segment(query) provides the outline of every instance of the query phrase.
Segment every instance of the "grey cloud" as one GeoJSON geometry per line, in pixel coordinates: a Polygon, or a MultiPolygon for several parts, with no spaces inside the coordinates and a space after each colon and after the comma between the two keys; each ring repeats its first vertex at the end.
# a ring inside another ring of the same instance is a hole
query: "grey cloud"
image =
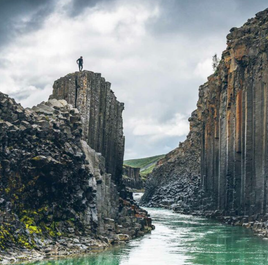
{"type": "MultiPolygon", "coordinates": [[[[41,27],[46,17],[54,10],[57,0],[0,0],[0,48],[7,44],[18,35],[30,32],[36,30],[41,27]],[[28,16],[28,21],[22,21],[23,16],[28,16]]],[[[73,0],[70,4],[66,5],[65,8],[67,12],[71,17],[79,15],[82,12],[87,8],[91,7],[95,7],[97,5],[101,6],[105,6],[112,5],[115,0],[73,0]]]]}
{"type": "Polygon", "coordinates": [[[41,25],[45,18],[53,9],[55,2],[54,0],[39,1],[33,0],[0,0],[0,48],[5,45],[19,34],[35,30],[41,25]],[[28,15],[29,15],[29,20],[22,22],[22,17],[28,15]]]}
{"type": "Polygon", "coordinates": [[[129,142],[125,154],[125,160],[135,158],[147,157],[157,155],[163,154],[167,153],[178,146],[179,142],[183,142],[185,140],[185,136],[181,137],[173,136],[175,137],[169,137],[164,139],[160,139],[156,141],[149,143],[148,142],[148,136],[136,136],[134,141],[129,142]],[[132,153],[132,151],[137,151],[137,154],[132,153]]]}
{"type": "MultiPolygon", "coordinates": [[[[85,37],[93,33],[87,32],[79,37],[81,42],[86,41],[91,49],[81,46],[81,54],[85,56],[85,61],[92,71],[100,72],[110,82],[119,100],[125,102],[124,120],[126,125],[131,118],[138,120],[145,118],[151,119],[161,126],[171,122],[176,112],[187,118],[196,107],[199,86],[205,81],[203,76],[195,76],[194,72],[197,64],[204,61],[215,53],[221,52],[225,44],[225,37],[231,27],[242,25],[246,20],[267,7],[267,0],[147,0],[74,0],[62,10],[54,9],[54,5],[60,1],[56,0],[0,0],[0,47],[19,34],[23,34],[40,28],[48,15],[52,12],[64,12],[63,20],[67,14],[67,20],[77,22],[77,16],[81,15],[81,20],[92,13],[83,12],[90,8],[101,10],[112,10],[117,7],[138,4],[146,6],[145,10],[154,10],[155,6],[159,6],[159,16],[153,16],[146,20],[145,29],[146,35],[143,48],[137,48],[122,41],[121,46],[125,45],[129,47],[124,53],[103,38],[96,43],[97,35],[92,35],[92,39],[85,37]],[[30,18],[27,22],[20,24],[22,16],[26,16],[30,18]],[[155,68],[151,65],[146,64],[151,61],[160,67],[155,68]],[[129,64],[132,60],[133,66],[129,64]]],[[[23,89],[11,95],[28,104],[35,104],[47,98],[54,80],[76,69],[75,61],[76,56],[80,55],[80,49],[75,46],[69,45],[67,54],[60,54],[58,64],[49,65],[51,58],[43,58],[42,65],[37,60],[27,66],[25,73],[19,68],[13,73],[8,61],[0,61],[0,68],[10,70],[8,76],[23,89]],[[27,69],[27,68],[39,66],[39,71],[34,71],[27,69]],[[30,86],[35,86],[36,90],[26,89],[30,86]],[[73,60],[74,64],[69,66],[68,62],[73,60]],[[75,51],[79,51],[78,55],[74,55],[75,51]]],[[[186,136],[161,135],[156,139],[156,135],[135,135],[132,127],[125,126],[126,144],[126,158],[134,158],[155,155],[165,153],[176,147],[180,141],[184,140],[186,136]]],[[[59,48],[56,44],[50,48],[55,50],[59,48]]],[[[37,50],[41,55],[45,48],[37,50]]],[[[81,30],[84,26],[83,21],[81,21],[81,30]]],[[[115,29],[113,36],[117,34],[115,29]]]]}
{"type": "Polygon", "coordinates": [[[250,14],[252,17],[252,12],[254,12],[256,13],[265,9],[268,8],[268,4],[266,0],[253,0],[255,1],[249,0],[236,0],[237,2],[237,11],[246,15],[250,18],[250,14]]]}
{"type": "Polygon", "coordinates": [[[14,93],[10,93],[9,96],[16,99],[18,101],[20,101],[27,98],[31,95],[31,91],[27,90],[21,90],[21,91],[14,93]]]}
{"type": "Polygon", "coordinates": [[[181,0],[162,0],[159,2],[161,9],[161,15],[157,21],[152,21],[148,26],[153,34],[159,34],[165,36],[166,34],[178,32],[178,33],[193,37],[198,37],[206,35],[211,35],[220,31],[226,35],[231,27],[237,26],[241,26],[244,21],[245,17],[251,18],[255,13],[268,7],[267,0],[257,0],[253,1],[249,0],[226,0],[222,1],[208,0],[187,0],[189,1],[181,0]]]}
{"type": "Polygon", "coordinates": [[[68,12],[71,17],[74,17],[78,15],[83,12],[86,8],[92,8],[96,6],[99,6],[103,8],[105,4],[105,8],[108,8],[108,6],[113,5],[116,0],[73,0],[70,5],[70,6],[66,7],[68,8],[68,12]]]}

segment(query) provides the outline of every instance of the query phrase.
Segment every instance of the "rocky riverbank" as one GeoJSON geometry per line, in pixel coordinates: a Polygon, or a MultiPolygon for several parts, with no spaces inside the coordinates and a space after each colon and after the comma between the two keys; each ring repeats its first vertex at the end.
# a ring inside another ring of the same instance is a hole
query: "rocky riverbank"
{"type": "Polygon", "coordinates": [[[197,107],[190,119],[190,131],[185,142],[181,143],[179,147],[172,151],[161,160],[150,176],[146,184],[145,193],[142,199],[142,205],[150,207],[165,207],[181,213],[192,214],[213,218],[228,224],[244,226],[253,230],[257,234],[267,238],[268,225],[267,210],[268,201],[267,190],[267,142],[268,132],[267,128],[268,76],[267,52],[268,42],[268,8],[250,19],[241,28],[232,28],[227,36],[227,48],[223,53],[217,69],[204,85],[200,86],[197,107]]]}
{"type": "MultiPolygon", "coordinates": [[[[268,216],[262,216],[258,215],[254,216],[227,216],[223,215],[218,211],[208,211],[202,212],[198,211],[191,214],[198,216],[203,216],[207,218],[213,219],[225,224],[235,226],[241,226],[245,228],[250,229],[254,232],[254,234],[263,238],[268,239],[268,216]]],[[[182,212],[179,210],[173,209],[177,212],[182,212]]]]}
{"type": "Polygon", "coordinates": [[[207,200],[207,203],[203,207],[199,206],[194,210],[188,206],[190,204],[171,204],[171,205],[167,203],[163,204],[152,203],[147,205],[147,207],[159,208],[163,208],[171,210],[175,213],[195,216],[204,217],[211,219],[216,220],[224,224],[234,226],[240,226],[253,231],[255,235],[263,238],[268,240],[268,215],[264,216],[259,215],[251,216],[235,216],[225,215],[221,212],[217,210],[211,211],[213,210],[208,210],[209,204],[213,203],[211,199],[209,202],[206,197],[202,197],[207,200]]]}
{"type": "MultiPolygon", "coordinates": [[[[121,155],[124,138],[121,125],[114,120],[122,121],[119,109],[121,105],[114,99],[106,104],[109,110],[115,103],[118,107],[116,114],[111,111],[106,116],[105,127],[96,122],[95,131],[101,128],[103,134],[99,142],[104,141],[106,148],[113,145],[113,138],[118,147],[106,152],[110,161],[115,160],[118,156],[117,167],[111,166],[108,173],[106,169],[106,159],[89,145],[89,138],[85,136],[85,128],[90,131],[91,126],[85,124],[88,114],[92,124],[95,118],[99,120],[101,114],[95,115],[91,112],[81,115],[78,103],[76,108],[63,99],[51,99],[36,106],[31,109],[25,109],[13,99],[4,94],[0,93],[0,262],[5,263],[20,259],[40,259],[50,256],[71,255],[108,247],[145,234],[153,228],[150,217],[132,200],[132,194],[127,191],[122,184],[120,172],[120,166],[123,162],[121,155]],[[105,132],[112,128],[115,135],[117,130],[120,137],[116,137],[105,140],[110,135],[105,132]],[[114,158],[111,152],[117,152],[114,158]],[[115,119],[110,119],[110,114],[115,119]],[[113,122],[110,126],[109,119],[113,122]]],[[[98,97],[91,98],[92,93],[86,93],[88,86],[81,87],[77,95],[82,92],[88,98],[82,102],[95,103],[94,112],[98,108],[103,109],[103,105],[98,105],[102,96],[114,94],[106,89],[104,94],[97,93],[98,97]]],[[[100,91],[100,82],[93,82],[90,78],[96,77],[95,81],[101,79],[100,74],[74,73],[83,84],[85,80],[91,83],[91,89],[100,91]]],[[[77,89],[70,82],[67,90],[71,93],[77,89]]],[[[72,79],[69,74],[67,81],[72,79]]]]}
{"type": "Polygon", "coordinates": [[[227,36],[227,49],[223,51],[221,59],[215,73],[208,77],[208,81],[200,87],[197,108],[193,113],[190,119],[190,131],[186,141],[159,161],[146,184],[145,194],[142,199],[142,204],[148,206],[166,206],[185,213],[198,213],[202,215],[210,215],[221,220],[225,220],[229,223],[240,223],[243,219],[242,225],[253,228],[257,232],[260,227],[264,228],[263,233],[266,234],[266,217],[268,212],[267,179],[267,142],[268,132],[267,128],[268,96],[268,66],[267,62],[268,52],[268,9],[256,14],[255,18],[249,19],[241,28],[232,28],[227,36]]]}
{"type": "MultiPolygon", "coordinates": [[[[143,235],[149,232],[153,229],[152,225],[146,224],[146,219],[147,213],[139,209],[137,214],[141,220],[140,225],[137,230],[137,226],[132,228],[132,233],[124,234],[120,233],[123,226],[117,226],[117,235],[115,232],[113,236],[106,237],[101,235],[92,236],[79,234],[76,232],[70,233],[69,231],[68,236],[48,237],[43,236],[40,240],[39,236],[34,236],[35,246],[25,246],[26,242],[21,245],[20,242],[13,244],[9,244],[8,248],[0,250],[0,264],[5,264],[31,262],[51,259],[64,258],[79,255],[100,252],[117,245],[126,244],[129,240],[143,235]]],[[[29,232],[22,226],[23,231],[20,231],[20,236],[24,235],[24,239],[29,236],[29,232]]],[[[107,218],[106,223],[114,224],[114,220],[108,220],[107,218]]],[[[14,238],[16,238],[15,234],[14,238]]]]}

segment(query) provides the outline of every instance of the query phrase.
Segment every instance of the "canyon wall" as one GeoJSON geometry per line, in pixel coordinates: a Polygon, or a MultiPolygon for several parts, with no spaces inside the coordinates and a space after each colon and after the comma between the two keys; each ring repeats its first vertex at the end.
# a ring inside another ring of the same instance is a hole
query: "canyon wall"
{"type": "Polygon", "coordinates": [[[121,180],[124,140],[122,126],[122,115],[123,105],[117,101],[109,87],[99,75],[87,71],[71,74],[61,80],[68,82],[68,89],[75,92],[78,84],[69,82],[76,79],[85,85],[77,94],[78,103],[72,102],[77,108],[62,98],[56,99],[52,97],[46,102],[41,103],[31,109],[25,109],[13,99],[0,92],[0,261],[7,261],[10,251],[25,259],[32,258],[42,258],[49,255],[66,255],[92,251],[92,248],[101,248],[140,236],[152,229],[151,221],[146,212],[138,207],[132,199],[131,194],[125,190],[121,180]],[[94,150],[93,146],[102,150],[106,157],[98,151],[94,150]],[[106,168],[107,161],[110,172],[106,168]],[[87,107],[91,112],[85,112],[87,107]],[[106,84],[100,88],[99,84],[106,84]],[[80,112],[77,105],[81,106],[80,112]]]}
{"type": "Polygon", "coordinates": [[[123,167],[123,182],[124,184],[127,188],[140,190],[144,188],[144,183],[141,177],[140,172],[140,168],[136,168],[125,165],[123,167]]]}
{"type": "Polygon", "coordinates": [[[201,125],[200,118],[201,114],[198,110],[194,111],[189,119],[190,123],[190,132],[185,141],[179,144],[179,147],[170,152],[163,158],[158,161],[156,166],[151,174],[150,173],[145,184],[145,192],[141,200],[142,205],[150,207],[173,207],[182,208],[184,212],[188,212],[192,209],[199,209],[201,199],[200,186],[200,173],[201,151],[201,136],[200,138],[201,125]]]}
{"type": "Polygon", "coordinates": [[[101,74],[88,71],[83,71],[70,74],[55,81],[53,87],[53,92],[49,99],[63,99],[78,109],[81,114],[83,133],[83,138],[96,152],[100,152],[105,159],[106,169],[111,175],[116,184],[120,184],[121,182],[122,171],[124,151],[124,142],[123,127],[122,112],[124,108],[124,104],[117,101],[116,97],[111,89],[111,83],[105,81],[101,74]]]}
{"type": "Polygon", "coordinates": [[[227,38],[227,49],[223,52],[221,61],[214,75],[211,76],[203,87],[203,92],[201,96],[205,98],[204,104],[199,106],[202,110],[202,146],[201,167],[202,185],[206,193],[212,195],[217,209],[227,214],[244,215],[266,214],[268,210],[267,206],[268,146],[267,142],[268,132],[267,121],[268,105],[268,9],[257,14],[255,18],[251,19],[240,28],[232,28],[227,38]]]}
{"type": "Polygon", "coordinates": [[[188,170],[188,188],[197,187],[196,192],[191,196],[200,197],[200,209],[216,210],[224,215],[239,215],[262,216],[268,213],[268,190],[267,186],[268,168],[268,146],[267,142],[268,132],[268,43],[268,9],[257,14],[255,18],[250,19],[240,28],[232,28],[227,37],[227,48],[223,53],[219,64],[214,74],[209,77],[207,83],[200,87],[196,113],[199,126],[190,128],[190,132],[187,139],[183,144],[185,146],[196,129],[195,137],[199,138],[194,140],[193,145],[188,147],[201,152],[194,157],[197,166],[196,171],[191,170],[192,160],[185,161],[185,153],[180,154],[181,146],[167,155],[153,172],[143,200],[145,204],[161,205],[165,203],[174,207],[181,208],[177,200],[185,192],[179,188],[173,191],[175,199],[171,200],[162,193],[162,198],[158,197],[162,186],[167,186],[174,181],[180,186],[183,173],[180,169],[175,171],[172,169],[183,163],[182,170],[188,170]],[[200,174],[200,185],[191,185],[191,177],[193,172],[200,174]]]}

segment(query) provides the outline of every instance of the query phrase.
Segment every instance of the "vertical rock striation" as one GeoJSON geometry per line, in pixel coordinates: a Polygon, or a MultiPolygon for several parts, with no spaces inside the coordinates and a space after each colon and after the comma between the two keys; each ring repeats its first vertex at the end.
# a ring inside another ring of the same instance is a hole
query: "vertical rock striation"
{"type": "Polygon", "coordinates": [[[106,169],[111,175],[116,184],[121,184],[122,169],[124,152],[124,142],[123,127],[122,112],[124,108],[124,104],[117,101],[116,97],[110,88],[111,84],[104,79],[100,74],[87,71],[72,73],[55,81],[53,87],[53,92],[50,98],[59,99],[63,99],[78,109],[81,114],[83,133],[83,138],[89,145],[93,149],[97,152],[100,152],[105,159],[106,169]]]}
{"type": "Polygon", "coordinates": [[[223,52],[221,61],[214,75],[210,76],[206,84],[202,88],[203,103],[200,107],[202,111],[202,147],[201,166],[202,184],[207,194],[212,194],[217,209],[226,214],[241,215],[251,215],[259,214],[264,216],[267,212],[267,198],[268,148],[267,140],[268,88],[268,9],[257,14],[255,18],[251,19],[240,28],[232,28],[227,38],[227,49],[223,52]]]}
{"type": "Polygon", "coordinates": [[[126,165],[124,165],[123,168],[123,182],[126,187],[132,189],[140,190],[144,188],[144,183],[141,177],[140,172],[140,168],[131,167],[126,165]]]}
{"type": "MultiPolygon", "coordinates": [[[[198,208],[216,211],[221,215],[244,216],[254,216],[253,220],[263,219],[268,213],[268,120],[268,9],[258,13],[255,18],[250,19],[240,28],[232,28],[227,37],[227,48],[222,54],[221,60],[214,74],[209,77],[207,82],[200,87],[196,113],[198,126],[191,126],[190,132],[184,144],[188,147],[183,153],[180,146],[165,157],[151,175],[143,200],[146,205],[163,205],[167,199],[167,205],[176,204],[178,209],[182,206],[177,202],[186,188],[193,190],[198,187],[192,196],[200,198],[198,208]],[[191,169],[192,159],[185,161],[185,155],[189,152],[188,148],[195,150],[201,150],[192,157],[196,160],[196,171],[191,169]],[[193,172],[200,174],[201,180],[200,186],[192,185],[191,178],[193,172]],[[188,179],[188,185],[181,185],[182,174],[188,179]],[[165,196],[161,189],[173,192],[173,196],[169,195],[165,196]],[[176,190],[169,188],[172,182],[178,183],[176,190]],[[194,134],[195,140],[189,145],[189,137],[194,134]],[[208,203],[208,198],[212,198],[212,203],[208,203]],[[184,173],[188,169],[189,173],[184,173]]],[[[189,212],[195,209],[190,207],[189,212]]]]}
{"type": "Polygon", "coordinates": [[[124,146],[124,140],[122,124],[122,115],[123,105],[117,101],[109,86],[99,74],[85,72],[72,74],[55,82],[54,87],[54,95],[47,102],[43,102],[31,109],[26,109],[4,94],[0,93],[0,261],[6,262],[11,252],[24,259],[33,258],[42,258],[49,255],[66,255],[92,251],[92,248],[103,248],[144,234],[152,229],[151,220],[145,211],[139,208],[131,198],[131,194],[125,190],[122,180],[122,170],[124,146]],[[108,164],[109,173],[106,168],[108,164]]]}

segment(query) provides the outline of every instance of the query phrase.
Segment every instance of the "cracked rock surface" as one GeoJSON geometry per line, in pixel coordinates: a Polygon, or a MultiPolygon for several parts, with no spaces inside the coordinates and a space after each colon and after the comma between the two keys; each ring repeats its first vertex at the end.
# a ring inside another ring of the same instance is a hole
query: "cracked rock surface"
{"type": "MultiPolygon", "coordinates": [[[[152,229],[151,221],[146,212],[138,207],[132,199],[131,194],[126,191],[120,183],[120,176],[115,177],[106,171],[106,158],[100,153],[95,151],[84,136],[85,121],[80,111],[65,100],[53,98],[30,109],[25,109],[5,94],[0,93],[0,262],[4,263],[48,257],[69,255],[90,252],[94,249],[102,249],[114,244],[123,243],[132,238],[143,235],[152,229]]],[[[92,121],[100,117],[91,116],[92,121]]]]}

